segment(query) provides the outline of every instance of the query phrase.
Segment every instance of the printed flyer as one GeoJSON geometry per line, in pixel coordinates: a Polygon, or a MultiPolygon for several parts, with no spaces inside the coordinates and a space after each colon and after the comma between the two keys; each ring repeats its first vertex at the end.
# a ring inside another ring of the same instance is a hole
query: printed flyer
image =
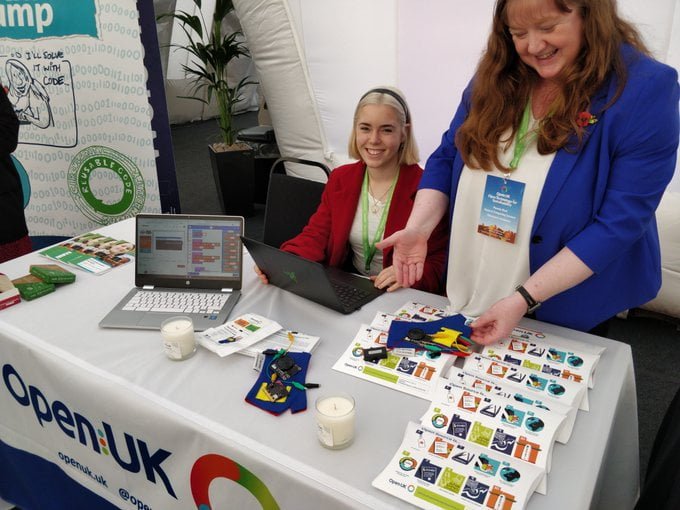
{"type": "Polygon", "coordinates": [[[222,357],[229,355],[250,347],[254,344],[268,337],[281,329],[281,325],[274,321],[256,314],[248,313],[222,325],[208,329],[200,333],[196,333],[196,339],[199,344],[222,357]]]}
{"type": "Polygon", "coordinates": [[[532,494],[545,474],[541,468],[513,457],[505,456],[449,435],[434,431],[412,422],[407,426],[402,443],[383,471],[373,480],[373,486],[420,508],[436,510],[446,509],[459,510],[485,509],[518,510],[525,508],[532,494]]]}
{"type": "MultiPolygon", "coordinates": [[[[485,346],[481,354],[489,358],[503,361],[545,375],[570,380],[588,387],[592,387],[592,372],[600,357],[571,350],[567,350],[545,344],[540,344],[512,339],[503,339],[493,346],[485,346]]],[[[589,408],[588,395],[587,389],[583,394],[582,407],[589,408]]]]}
{"type": "Polygon", "coordinates": [[[520,393],[534,396],[540,399],[551,398],[571,407],[578,408],[587,412],[588,408],[583,403],[583,396],[587,390],[586,386],[569,380],[538,373],[515,365],[476,354],[474,354],[465,359],[463,368],[468,371],[483,374],[497,379],[514,388],[520,393]]]}
{"type": "Polygon", "coordinates": [[[384,331],[388,331],[393,320],[399,320],[417,322],[426,322],[441,319],[449,315],[446,310],[437,308],[424,304],[416,302],[407,302],[393,314],[381,312],[377,313],[370,327],[384,331]]]}
{"type": "Polygon", "coordinates": [[[386,358],[374,361],[365,361],[364,356],[364,350],[376,347],[385,347],[387,339],[387,333],[363,324],[346,350],[334,365],[332,369],[425,399],[430,399],[436,382],[444,372],[447,363],[451,361],[451,356],[419,351],[411,356],[401,356],[387,350],[386,358]]]}
{"type": "Polygon", "coordinates": [[[536,358],[540,358],[563,372],[563,377],[578,380],[579,376],[586,379],[589,388],[593,388],[595,371],[601,355],[605,351],[604,347],[595,346],[591,344],[554,335],[518,326],[512,332],[509,339],[502,342],[503,347],[516,353],[526,353],[536,358]]]}
{"type": "MultiPolygon", "coordinates": [[[[443,380],[437,385],[431,405],[421,419],[423,425],[489,449],[496,455],[504,455],[520,459],[540,467],[547,473],[550,471],[553,446],[557,432],[565,417],[553,412],[533,408],[512,402],[497,396],[483,396],[443,380]]],[[[547,489],[546,480],[542,480],[538,491],[545,494],[547,489]]]]}
{"type": "Polygon", "coordinates": [[[311,353],[315,348],[321,337],[308,335],[297,331],[287,330],[282,329],[259,341],[248,348],[237,351],[240,354],[255,357],[259,354],[268,349],[277,350],[283,349],[292,352],[307,352],[311,353]],[[291,335],[293,339],[292,344],[290,339],[291,335]]]}
{"type": "Polygon", "coordinates": [[[60,263],[96,274],[102,274],[113,268],[130,262],[135,253],[135,245],[130,242],[109,237],[96,233],[86,233],[39,252],[43,256],[60,263]]]}
{"type": "Polygon", "coordinates": [[[556,441],[565,444],[570,439],[578,410],[574,407],[570,407],[551,399],[540,400],[535,398],[530,398],[507,385],[495,380],[491,377],[471,372],[452,366],[445,377],[451,384],[466,388],[470,391],[476,392],[482,395],[496,395],[515,402],[540,409],[555,412],[565,417],[556,437],[556,441]]]}

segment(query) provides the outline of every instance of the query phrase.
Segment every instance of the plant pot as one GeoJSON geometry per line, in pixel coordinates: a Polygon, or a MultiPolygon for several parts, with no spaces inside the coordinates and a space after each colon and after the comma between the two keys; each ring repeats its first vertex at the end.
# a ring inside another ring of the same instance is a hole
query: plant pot
{"type": "Polygon", "coordinates": [[[241,150],[217,152],[210,146],[209,149],[210,158],[219,200],[224,215],[252,216],[254,212],[254,190],[255,186],[254,169],[254,150],[241,150]]]}

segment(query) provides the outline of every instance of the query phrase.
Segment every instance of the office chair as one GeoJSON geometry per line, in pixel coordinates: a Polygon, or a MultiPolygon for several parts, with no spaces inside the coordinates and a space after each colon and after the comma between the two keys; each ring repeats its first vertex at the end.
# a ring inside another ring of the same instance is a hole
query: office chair
{"type": "Polygon", "coordinates": [[[271,166],[264,220],[263,242],[267,244],[278,248],[284,242],[294,237],[300,233],[318,207],[325,184],[307,179],[287,175],[284,164],[288,162],[319,167],[328,177],[331,171],[325,164],[314,161],[290,157],[281,157],[271,166]]]}

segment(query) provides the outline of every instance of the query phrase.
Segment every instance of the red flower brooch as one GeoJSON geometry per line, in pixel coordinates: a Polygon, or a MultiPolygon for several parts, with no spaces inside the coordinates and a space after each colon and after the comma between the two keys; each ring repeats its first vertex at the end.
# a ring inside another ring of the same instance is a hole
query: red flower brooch
{"type": "Polygon", "coordinates": [[[585,111],[579,113],[576,120],[576,123],[579,127],[584,128],[591,124],[595,124],[598,119],[593,115],[589,112],[585,111]]]}

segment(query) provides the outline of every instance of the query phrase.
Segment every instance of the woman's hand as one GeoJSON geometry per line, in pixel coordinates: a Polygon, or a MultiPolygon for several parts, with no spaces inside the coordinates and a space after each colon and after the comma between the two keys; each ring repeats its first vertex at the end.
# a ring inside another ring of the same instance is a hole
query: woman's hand
{"type": "Polygon", "coordinates": [[[269,282],[267,276],[261,270],[257,265],[254,265],[254,270],[263,284],[268,284],[269,282]]]}
{"type": "Polygon", "coordinates": [[[376,248],[383,250],[389,247],[394,247],[393,260],[393,264],[396,281],[400,286],[409,287],[422,278],[424,264],[427,254],[427,244],[428,238],[414,230],[406,228],[395,233],[376,244],[376,248]]]}
{"type": "Polygon", "coordinates": [[[520,296],[518,292],[514,292],[513,294],[498,301],[493,305],[478,318],[469,325],[472,329],[471,340],[478,344],[485,345],[489,345],[495,343],[504,338],[507,338],[527,311],[527,305],[524,299],[520,296]]]}
{"type": "Polygon", "coordinates": [[[388,267],[383,269],[379,274],[375,276],[371,276],[370,278],[374,283],[376,288],[382,289],[386,289],[387,292],[391,292],[403,286],[397,282],[396,273],[393,265],[388,267]]]}

